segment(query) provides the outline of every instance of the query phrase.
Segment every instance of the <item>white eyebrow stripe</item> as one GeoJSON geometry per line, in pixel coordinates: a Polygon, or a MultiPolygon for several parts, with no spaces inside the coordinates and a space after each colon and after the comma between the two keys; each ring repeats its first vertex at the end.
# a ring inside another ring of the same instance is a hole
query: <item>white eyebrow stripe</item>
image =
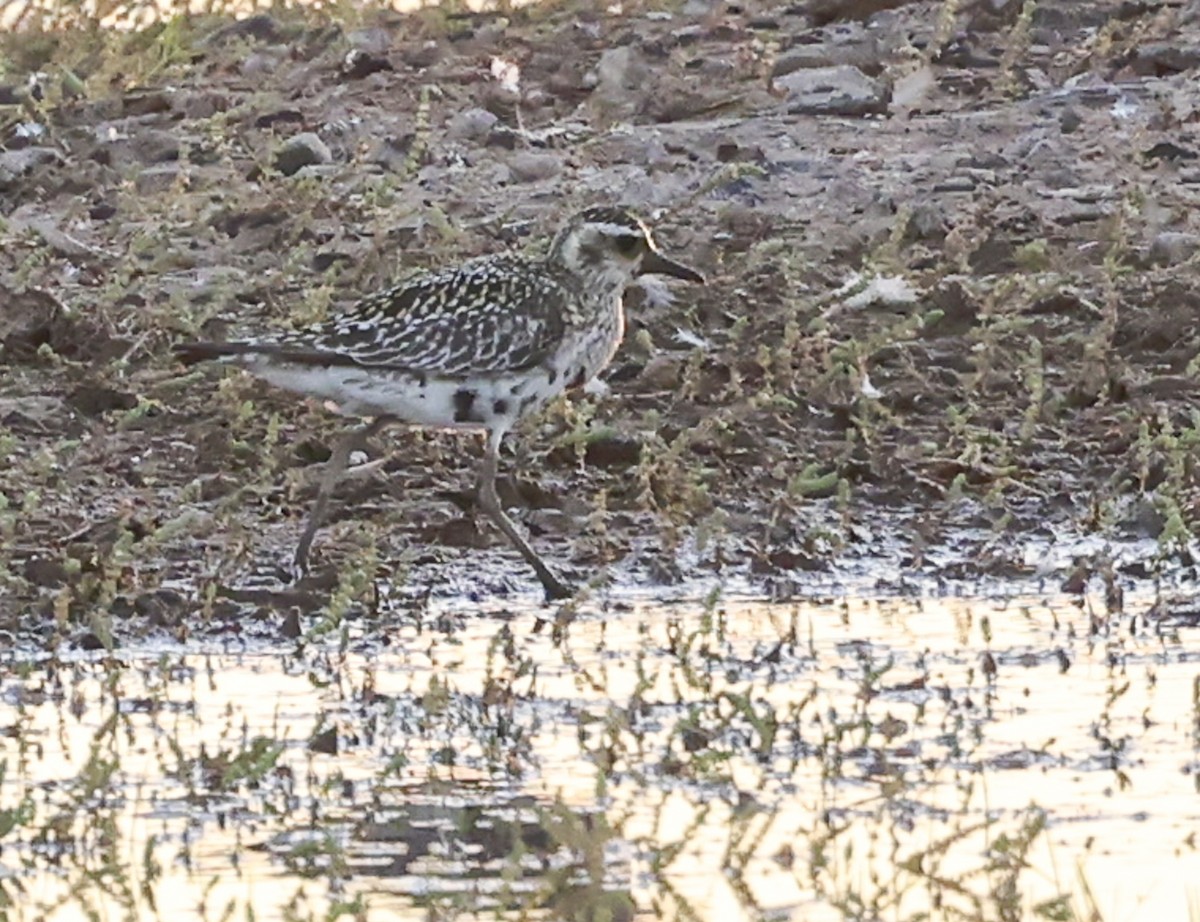
{"type": "Polygon", "coordinates": [[[606,222],[588,222],[600,232],[612,236],[621,236],[642,237],[645,235],[643,229],[630,227],[626,225],[606,222]]]}

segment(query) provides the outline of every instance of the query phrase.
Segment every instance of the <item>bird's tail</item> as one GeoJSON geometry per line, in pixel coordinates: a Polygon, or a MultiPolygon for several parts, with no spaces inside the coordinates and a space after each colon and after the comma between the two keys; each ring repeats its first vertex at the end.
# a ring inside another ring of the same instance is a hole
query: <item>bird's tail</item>
{"type": "Polygon", "coordinates": [[[192,365],[200,362],[214,360],[236,360],[237,357],[251,355],[262,351],[262,348],[252,343],[238,342],[191,342],[174,344],[173,351],[185,365],[192,365]]]}

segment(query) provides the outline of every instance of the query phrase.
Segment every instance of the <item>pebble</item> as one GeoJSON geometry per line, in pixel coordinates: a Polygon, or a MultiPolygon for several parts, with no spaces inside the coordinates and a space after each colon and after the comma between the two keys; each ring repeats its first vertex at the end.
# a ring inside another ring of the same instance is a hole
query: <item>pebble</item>
{"type": "Polygon", "coordinates": [[[890,94],[884,84],[869,77],[856,67],[847,65],[799,70],[774,79],[775,89],[786,94],[787,111],[792,114],[857,116],[886,113],[890,94]]]}
{"type": "Polygon", "coordinates": [[[459,112],[452,116],[446,125],[446,137],[452,140],[463,141],[478,141],[488,137],[491,130],[499,122],[499,118],[493,113],[485,109],[476,107],[459,112]]]}
{"type": "Polygon", "coordinates": [[[556,154],[527,151],[523,151],[514,155],[508,162],[508,166],[514,181],[521,182],[532,182],[551,178],[558,175],[562,170],[562,161],[556,154]]]}
{"type": "Polygon", "coordinates": [[[1200,248],[1200,235],[1176,231],[1165,231],[1156,235],[1149,247],[1149,262],[1154,265],[1174,266],[1188,261],[1200,248]]]}
{"type": "Polygon", "coordinates": [[[330,149],[319,136],[311,132],[305,132],[296,135],[286,141],[277,151],[275,157],[275,166],[284,176],[292,176],[304,167],[331,163],[333,158],[330,149]]]}
{"type": "Polygon", "coordinates": [[[42,165],[62,162],[62,158],[58,151],[48,147],[32,146],[0,153],[0,189],[8,188],[20,178],[42,165]]]}

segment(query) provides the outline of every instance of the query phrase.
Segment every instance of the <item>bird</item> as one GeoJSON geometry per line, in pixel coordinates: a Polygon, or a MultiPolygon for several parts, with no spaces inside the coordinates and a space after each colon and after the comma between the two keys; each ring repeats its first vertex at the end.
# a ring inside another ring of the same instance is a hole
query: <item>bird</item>
{"type": "Polygon", "coordinates": [[[367,420],[336,441],[293,558],[294,573],[307,573],[311,546],[335,488],[357,447],[393,423],[432,428],[479,430],[487,437],[477,476],[477,502],[536,573],[548,601],[571,598],[575,592],[545,562],[505,512],[496,489],[501,443],[518,422],[537,413],[562,392],[589,383],[610,363],[625,333],[624,291],[639,275],[658,274],[703,285],[701,273],[663,254],[644,221],[623,207],[593,206],[570,217],[556,233],[542,258],[506,253],[483,256],[449,268],[425,272],[362,298],[342,313],[306,327],[237,341],[178,342],[172,349],[185,365],[211,361],[236,366],[276,387],[331,403],[339,414],[367,420]]]}

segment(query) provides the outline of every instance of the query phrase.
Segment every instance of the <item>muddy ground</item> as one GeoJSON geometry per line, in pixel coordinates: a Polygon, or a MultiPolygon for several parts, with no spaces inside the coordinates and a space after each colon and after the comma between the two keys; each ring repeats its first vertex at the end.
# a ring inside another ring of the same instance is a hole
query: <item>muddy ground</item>
{"type": "Polygon", "coordinates": [[[296,588],[280,580],[341,419],[237,373],[178,366],[170,344],[308,323],[411,271],[505,248],[539,248],[568,213],[595,202],[628,204],[652,221],[663,248],[706,272],[707,287],[630,292],[630,335],[605,376],[611,393],[563,401],[510,442],[504,491],[541,550],[577,581],[657,590],[712,576],[778,598],[860,575],[894,588],[1020,580],[1076,590],[1101,585],[1118,608],[1122,589],[1191,577],[1191,536],[1200,515],[1196,477],[1200,192],[1200,4],[1176,2],[812,2],[636,4],[617,14],[561,2],[504,14],[303,13],[173,21],[131,34],[73,29],[5,36],[0,165],[0,628],[98,646],[146,629],[295,630],[295,615],[324,608],[418,610],[430,595],[535,598],[536,583],[500,535],[473,515],[470,487],[481,445],[472,436],[398,430],[376,441],[366,473],[339,489],[340,507],[316,541],[317,572],[296,588]]]}

